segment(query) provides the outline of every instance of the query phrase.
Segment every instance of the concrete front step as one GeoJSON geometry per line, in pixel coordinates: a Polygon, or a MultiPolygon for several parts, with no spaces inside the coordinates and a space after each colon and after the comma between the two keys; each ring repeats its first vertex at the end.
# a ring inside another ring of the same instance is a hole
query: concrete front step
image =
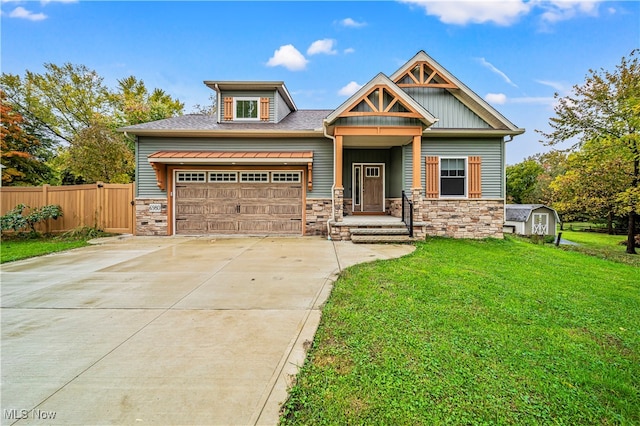
{"type": "Polygon", "coordinates": [[[371,244],[380,243],[409,243],[415,240],[407,235],[371,235],[353,234],[352,232],[351,239],[352,243],[367,243],[371,244]]]}
{"type": "Polygon", "coordinates": [[[350,231],[352,235],[409,235],[408,229],[404,225],[400,227],[369,228],[352,228],[350,231]]]}

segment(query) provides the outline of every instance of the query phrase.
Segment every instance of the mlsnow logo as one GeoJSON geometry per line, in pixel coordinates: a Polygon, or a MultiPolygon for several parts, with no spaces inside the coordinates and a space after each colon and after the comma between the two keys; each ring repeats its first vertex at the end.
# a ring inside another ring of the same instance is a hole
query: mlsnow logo
{"type": "Polygon", "coordinates": [[[3,412],[4,419],[9,420],[24,420],[28,419],[43,420],[52,420],[56,418],[57,412],[53,411],[47,411],[36,409],[32,410],[20,409],[5,409],[3,412]]]}

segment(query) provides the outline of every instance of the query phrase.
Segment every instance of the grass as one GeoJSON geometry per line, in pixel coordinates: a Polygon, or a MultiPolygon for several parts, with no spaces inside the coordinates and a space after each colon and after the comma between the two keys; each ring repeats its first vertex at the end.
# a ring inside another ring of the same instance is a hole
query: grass
{"type": "MultiPolygon", "coordinates": [[[[577,246],[564,246],[563,248],[569,250],[578,251],[590,255],[599,257],[617,262],[624,263],[640,267],[640,255],[635,256],[626,254],[626,245],[621,245],[620,242],[626,242],[626,235],[610,235],[598,232],[583,232],[577,231],[566,230],[558,232],[562,232],[562,238],[580,244],[577,246]]],[[[640,249],[636,250],[640,253],[640,249]]]]}
{"type": "Polygon", "coordinates": [[[468,424],[544,424],[577,425],[640,424],[640,283],[639,268],[517,239],[476,241],[445,239],[430,239],[418,245],[414,253],[402,259],[359,265],[342,272],[325,307],[316,338],[283,410],[282,424],[380,424],[397,425],[468,424]]]}
{"type": "Polygon", "coordinates": [[[111,235],[95,229],[81,227],[57,236],[47,235],[36,235],[38,236],[20,234],[11,236],[3,235],[0,247],[0,263],[4,263],[57,252],[85,246],[89,245],[87,241],[93,238],[111,235]]]}

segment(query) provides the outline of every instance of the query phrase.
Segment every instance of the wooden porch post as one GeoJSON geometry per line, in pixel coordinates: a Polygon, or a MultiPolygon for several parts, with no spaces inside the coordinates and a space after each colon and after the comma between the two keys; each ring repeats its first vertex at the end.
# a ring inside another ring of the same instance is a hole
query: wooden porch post
{"type": "Polygon", "coordinates": [[[343,135],[335,135],[335,162],[334,166],[335,170],[335,189],[343,189],[343,135]]]}
{"type": "Polygon", "coordinates": [[[412,189],[421,189],[421,164],[422,166],[421,157],[421,134],[413,136],[412,152],[413,162],[412,185],[412,189]]]}

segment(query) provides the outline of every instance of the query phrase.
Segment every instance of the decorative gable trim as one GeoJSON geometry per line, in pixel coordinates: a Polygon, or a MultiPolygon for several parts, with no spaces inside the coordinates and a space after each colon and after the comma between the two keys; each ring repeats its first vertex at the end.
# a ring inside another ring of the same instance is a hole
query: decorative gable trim
{"type": "Polygon", "coordinates": [[[472,111],[485,121],[495,130],[504,130],[509,135],[516,135],[524,133],[524,129],[518,128],[489,104],[423,51],[421,51],[391,75],[390,79],[395,82],[399,82],[398,86],[403,87],[437,87],[444,88],[472,111]]]}
{"type": "Polygon", "coordinates": [[[328,116],[325,120],[325,125],[332,126],[338,118],[358,116],[383,116],[416,118],[423,122],[426,128],[432,125],[438,120],[433,115],[401,89],[386,76],[380,73],[328,116]]]}
{"type": "Polygon", "coordinates": [[[455,89],[459,88],[444,75],[432,67],[428,61],[419,61],[414,63],[414,65],[393,79],[394,82],[400,87],[413,87],[417,86],[421,87],[444,88],[455,89]]]}

